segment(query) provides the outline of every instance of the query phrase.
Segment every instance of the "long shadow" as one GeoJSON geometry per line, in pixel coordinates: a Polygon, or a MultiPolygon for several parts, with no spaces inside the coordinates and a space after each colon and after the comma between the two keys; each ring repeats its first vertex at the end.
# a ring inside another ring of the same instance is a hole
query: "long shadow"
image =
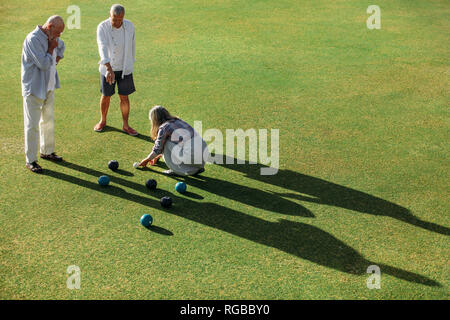
{"type": "MultiPolygon", "coordinates": [[[[55,164],[93,176],[98,178],[103,175],[107,175],[112,183],[120,184],[121,185],[135,190],[154,197],[160,197],[167,194],[167,192],[159,189],[153,190],[151,191],[145,186],[144,181],[140,184],[118,177],[111,175],[111,171],[100,171],[83,166],[67,161],[61,162],[55,162],[55,164]]],[[[110,186],[114,189],[116,187],[110,186]]]]}
{"type": "Polygon", "coordinates": [[[217,179],[212,177],[204,176],[200,179],[188,176],[184,177],[171,177],[177,180],[184,180],[187,184],[220,196],[257,208],[261,209],[286,215],[307,217],[311,218],[315,217],[313,213],[305,207],[299,204],[284,198],[276,194],[262,190],[234,183],[224,180],[217,179]]]}
{"type": "MultiPolygon", "coordinates": [[[[437,282],[421,275],[390,266],[367,260],[355,250],[330,234],[316,227],[306,224],[282,219],[276,222],[271,222],[234,210],[212,203],[195,202],[187,198],[179,198],[174,195],[174,201],[176,205],[165,212],[238,236],[274,248],[320,265],[350,274],[360,275],[365,274],[369,265],[378,265],[383,273],[408,281],[430,286],[442,286],[437,282]]],[[[46,169],[42,175],[85,187],[91,190],[137,203],[154,208],[160,204],[155,200],[138,195],[128,193],[124,190],[114,186],[102,187],[95,183],[62,173],[46,169]]],[[[170,231],[162,230],[155,230],[170,236],[170,231]]]]}
{"type": "MultiPolygon", "coordinates": [[[[135,202],[142,205],[147,206],[154,208],[160,208],[159,199],[154,199],[130,193],[119,187],[112,185],[105,186],[101,186],[97,183],[78,178],[74,176],[68,175],[64,173],[51,170],[46,168],[41,175],[52,177],[77,185],[90,189],[94,191],[102,193],[106,195],[120,198],[135,202]]],[[[141,189],[139,185],[135,184],[137,186],[141,189]]]]}
{"type": "Polygon", "coordinates": [[[441,286],[438,282],[418,274],[380,263],[367,260],[355,250],[332,235],[316,227],[303,223],[290,221],[282,219],[276,222],[271,222],[212,203],[200,203],[201,208],[188,208],[187,204],[178,210],[167,212],[208,226],[282,251],[323,266],[341,271],[349,274],[360,275],[366,274],[367,268],[371,265],[376,265],[380,267],[382,273],[391,275],[397,278],[429,286],[441,286]]]}
{"type": "MultiPolygon", "coordinates": [[[[204,176],[200,176],[195,179],[187,177],[183,177],[190,182],[187,182],[191,185],[215,194],[226,197],[233,200],[262,209],[288,215],[307,217],[314,217],[314,214],[306,208],[294,202],[272,193],[223,180],[213,178],[204,176]]],[[[105,173],[72,163],[65,161],[56,164],[98,177],[105,173]]],[[[145,186],[116,177],[111,177],[111,181],[122,185],[145,193],[149,193],[145,186]]],[[[202,199],[202,197],[189,192],[184,195],[196,199],[202,199]]],[[[146,170],[158,174],[162,174],[161,172],[145,167],[146,170]]],[[[176,180],[183,180],[179,177],[172,177],[176,180]]]]}
{"type": "MultiPolygon", "coordinates": [[[[127,133],[120,129],[106,125],[104,128],[105,129],[101,132],[98,133],[102,134],[100,133],[113,132],[119,132],[125,135],[129,135],[127,133]]],[[[138,135],[133,137],[133,138],[137,138],[148,142],[154,142],[152,138],[149,136],[139,133],[138,135]]]]}
{"type": "Polygon", "coordinates": [[[235,164],[221,164],[223,167],[243,173],[246,177],[269,184],[289,189],[295,193],[273,193],[274,195],[314,203],[338,207],[358,212],[381,216],[387,216],[412,225],[437,233],[445,235],[450,235],[450,229],[446,227],[434,223],[421,220],[412,214],[410,210],[396,204],[357,190],[346,187],[314,177],[306,175],[290,170],[279,169],[275,175],[269,176],[260,174],[260,168],[269,168],[263,165],[243,164],[238,164],[236,159],[231,158],[229,162],[233,162],[235,164]]]}
{"type": "Polygon", "coordinates": [[[121,169],[117,169],[115,170],[114,171],[114,172],[120,174],[124,176],[134,176],[134,174],[128,171],[121,169]]]}
{"type": "MultiPolygon", "coordinates": [[[[61,162],[57,162],[56,164],[99,178],[102,175],[107,175],[110,177],[110,181],[135,190],[154,197],[173,196],[173,194],[158,188],[150,191],[144,184],[145,183],[140,184],[118,177],[110,175],[110,172],[106,172],[100,171],[66,161],[61,162]]],[[[184,195],[191,198],[199,200],[203,200],[203,197],[194,193],[190,192],[186,192],[184,195]]],[[[154,173],[157,173],[157,171],[150,170],[154,173]]],[[[117,170],[113,172],[117,173],[117,170]]]]}
{"type": "MultiPolygon", "coordinates": [[[[128,200],[148,207],[155,208],[160,208],[159,200],[156,200],[127,192],[123,189],[112,185],[104,186],[100,186],[99,184],[75,177],[61,172],[57,172],[49,169],[45,169],[42,174],[43,175],[58,179],[70,183],[87,188],[93,191],[99,192],[105,194],[106,196],[110,196],[128,200]]],[[[174,234],[170,231],[158,226],[152,226],[147,229],[156,233],[169,236],[174,234]]]]}

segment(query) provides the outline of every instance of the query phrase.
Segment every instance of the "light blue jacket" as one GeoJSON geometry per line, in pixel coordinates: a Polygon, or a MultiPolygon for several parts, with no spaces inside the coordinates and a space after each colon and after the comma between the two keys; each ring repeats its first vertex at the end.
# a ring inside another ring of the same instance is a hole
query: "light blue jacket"
{"type": "MultiPolygon", "coordinates": [[[[21,70],[22,96],[26,97],[31,94],[40,99],[46,99],[50,73],[50,68],[53,62],[52,55],[48,53],[48,36],[37,26],[35,30],[28,34],[23,44],[21,70]]],[[[55,49],[57,54],[60,58],[64,58],[65,45],[63,41],[58,38],[58,47],[55,49]]],[[[56,83],[55,88],[60,88],[60,84],[57,71],[56,73],[56,83]]]]}

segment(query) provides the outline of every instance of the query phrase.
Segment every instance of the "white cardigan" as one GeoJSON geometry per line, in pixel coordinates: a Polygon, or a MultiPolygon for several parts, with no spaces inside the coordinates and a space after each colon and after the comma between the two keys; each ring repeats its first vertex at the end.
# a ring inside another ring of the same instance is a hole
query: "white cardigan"
{"type": "MultiPolygon", "coordinates": [[[[106,19],[99,24],[97,28],[97,40],[100,57],[99,66],[99,70],[102,75],[106,77],[106,72],[107,70],[105,64],[111,62],[111,57],[113,52],[112,43],[112,26],[110,19],[106,19]]],[[[125,31],[125,37],[124,60],[124,64],[122,70],[122,78],[126,75],[132,74],[135,60],[135,29],[133,24],[131,21],[124,19],[122,25],[125,31]]]]}

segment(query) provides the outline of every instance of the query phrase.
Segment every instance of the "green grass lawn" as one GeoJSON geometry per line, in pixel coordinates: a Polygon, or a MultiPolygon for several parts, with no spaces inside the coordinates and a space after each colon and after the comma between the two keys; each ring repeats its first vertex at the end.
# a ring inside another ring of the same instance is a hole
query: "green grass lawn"
{"type": "Polygon", "coordinates": [[[421,1],[297,0],[123,1],[127,18],[135,24],[137,43],[134,77],[137,90],[131,97],[130,125],[142,134],[137,138],[123,134],[117,94],[112,100],[106,132],[96,133],[91,129],[99,119],[99,82],[96,26],[107,17],[110,4],[103,1],[1,1],[0,6],[1,21],[0,98],[1,115],[0,138],[0,299],[449,299],[449,119],[450,3],[445,0],[421,1]],[[279,173],[270,177],[258,174],[262,165],[209,165],[200,177],[178,178],[163,176],[164,164],[147,170],[133,170],[132,163],[145,157],[151,151],[149,109],[159,103],[190,123],[201,119],[204,129],[280,129],[279,173]],[[75,4],[81,8],[81,30],[66,28],[62,37],[66,44],[65,57],[57,67],[62,86],[55,94],[56,151],[66,159],[62,164],[40,161],[46,173],[37,175],[25,170],[22,97],[20,83],[20,54],[25,36],[54,13],[68,19],[67,6],[75,4]],[[381,30],[368,30],[366,8],[373,3],[381,7],[381,30]],[[381,289],[368,290],[366,269],[373,264],[381,269],[381,289]],[[70,264],[81,268],[81,290],[69,290],[66,284],[70,264]],[[148,230],[139,224],[139,218],[147,212],[154,217],[154,226],[148,230]],[[160,207],[159,199],[166,194],[172,197],[175,205],[169,210],[160,207]],[[175,181],[186,181],[189,192],[183,195],[174,190],[175,181]],[[110,187],[99,187],[96,179],[104,173],[111,177],[110,187]],[[158,191],[148,191],[143,183],[150,178],[158,180],[158,191]],[[119,161],[121,171],[111,172],[106,165],[111,158],[119,161]]]}

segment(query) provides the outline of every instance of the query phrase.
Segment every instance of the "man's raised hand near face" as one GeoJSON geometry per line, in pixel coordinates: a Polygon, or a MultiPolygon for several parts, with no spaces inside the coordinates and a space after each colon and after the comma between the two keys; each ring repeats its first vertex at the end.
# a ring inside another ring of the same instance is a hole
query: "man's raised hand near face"
{"type": "Polygon", "coordinates": [[[53,50],[58,46],[58,42],[56,38],[52,39],[51,40],[49,36],[48,41],[48,53],[53,54],[53,50]]]}

